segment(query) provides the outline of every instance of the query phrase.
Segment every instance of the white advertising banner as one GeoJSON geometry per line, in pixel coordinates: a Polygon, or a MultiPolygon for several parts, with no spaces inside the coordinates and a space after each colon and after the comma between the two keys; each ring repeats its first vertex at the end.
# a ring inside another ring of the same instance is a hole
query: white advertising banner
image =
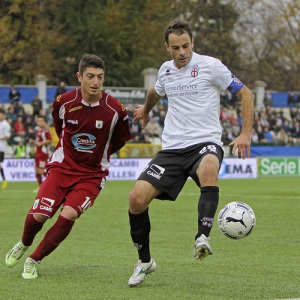
{"type": "MultiPolygon", "coordinates": [[[[111,159],[110,173],[107,179],[110,180],[136,180],[147,164],[152,159],[146,158],[139,158],[135,159],[131,158],[129,159],[111,159]]],[[[257,178],[257,162],[256,158],[250,158],[243,160],[235,158],[225,158],[221,166],[219,174],[219,178],[257,178]]],[[[34,159],[5,159],[3,163],[6,179],[9,181],[36,181],[34,166],[34,159]]]]}
{"type": "Polygon", "coordinates": [[[223,179],[230,178],[257,178],[257,159],[255,158],[247,158],[244,160],[236,158],[225,158],[222,163],[219,173],[219,178],[225,178],[223,179]]]}

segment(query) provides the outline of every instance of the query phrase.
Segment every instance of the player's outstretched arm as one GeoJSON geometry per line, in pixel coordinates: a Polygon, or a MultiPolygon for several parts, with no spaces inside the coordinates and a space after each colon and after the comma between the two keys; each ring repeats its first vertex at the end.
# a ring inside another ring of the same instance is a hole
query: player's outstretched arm
{"type": "Polygon", "coordinates": [[[242,102],[242,127],[241,134],[228,145],[233,146],[232,153],[233,155],[238,149],[238,157],[244,159],[246,158],[246,156],[250,157],[251,130],[253,125],[254,105],[254,98],[252,93],[246,86],[242,86],[244,87],[237,93],[237,96],[241,98],[242,102]]]}
{"type": "Polygon", "coordinates": [[[135,108],[133,122],[135,122],[139,119],[142,119],[142,127],[144,128],[149,117],[149,114],[151,110],[158,102],[162,97],[156,93],[155,88],[153,87],[148,90],[146,100],[144,105],[139,105],[135,108]]]}

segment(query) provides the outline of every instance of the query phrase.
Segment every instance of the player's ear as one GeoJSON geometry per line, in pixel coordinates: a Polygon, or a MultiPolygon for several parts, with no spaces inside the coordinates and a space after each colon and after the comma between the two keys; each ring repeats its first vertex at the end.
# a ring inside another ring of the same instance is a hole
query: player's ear
{"type": "Polygon", "coordinates": [[[168,52],[170,52],[170,48],[167,42],[165,42],[165,46],[168,52]]]}
{"type": "Polygon", "coordinates": [[[79,82],[81,82],[82,78],[81,74],[79,73],[81,72],[77,72],[76,75],[78,79],[79,82]]]}

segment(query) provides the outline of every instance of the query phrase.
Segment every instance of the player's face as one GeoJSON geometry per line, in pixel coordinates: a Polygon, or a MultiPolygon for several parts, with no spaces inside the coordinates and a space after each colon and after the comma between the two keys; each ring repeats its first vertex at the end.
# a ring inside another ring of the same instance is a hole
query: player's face
{"type": "Polygon", "coordinates": [[[45,127],[45,120],[42,118],[37,118],[36,122],[37,122],[38,127],[41,128],[45,127]]]}
{"type": "Polygon", "coordinates": [[[174,61],[176,67],[180,69],[180,68],[184,67],[188,64],[192,57],[193,47],[194,46],[193,41],[187,33],[182,34],[178,35],[174,33],[170,33],[169,36],[169,44],[165,43],[165,45],[167,49],[174,61]]]}
{"type": "Polygon", "coordinates": [[[99,100],[99,97],[101,97],[101,89],[103,85],[104,77],[104,70],[99,68],[89,67],[81,74],[77,71],[77,76],[79,81],[81,84],[82,93],[84,97],[84,100],[89,101],[99,100]]]}

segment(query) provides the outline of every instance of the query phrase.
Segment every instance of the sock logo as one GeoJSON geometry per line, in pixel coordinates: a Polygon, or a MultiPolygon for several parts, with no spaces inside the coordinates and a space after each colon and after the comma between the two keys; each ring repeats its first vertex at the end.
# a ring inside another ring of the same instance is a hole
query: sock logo
{"type": "Polygon", "coordinates": [[[142,245],[137,244],[139,243],[134,243],[134,247],[138,250],[141,250],[142,246],[142,245]]]}
{"type": "Polygon", "coordinates": [[[213,224],[214,219],[212,218],[207,217],[203,217],[201,220],[203,226],[211,228],[213,224]]]}

